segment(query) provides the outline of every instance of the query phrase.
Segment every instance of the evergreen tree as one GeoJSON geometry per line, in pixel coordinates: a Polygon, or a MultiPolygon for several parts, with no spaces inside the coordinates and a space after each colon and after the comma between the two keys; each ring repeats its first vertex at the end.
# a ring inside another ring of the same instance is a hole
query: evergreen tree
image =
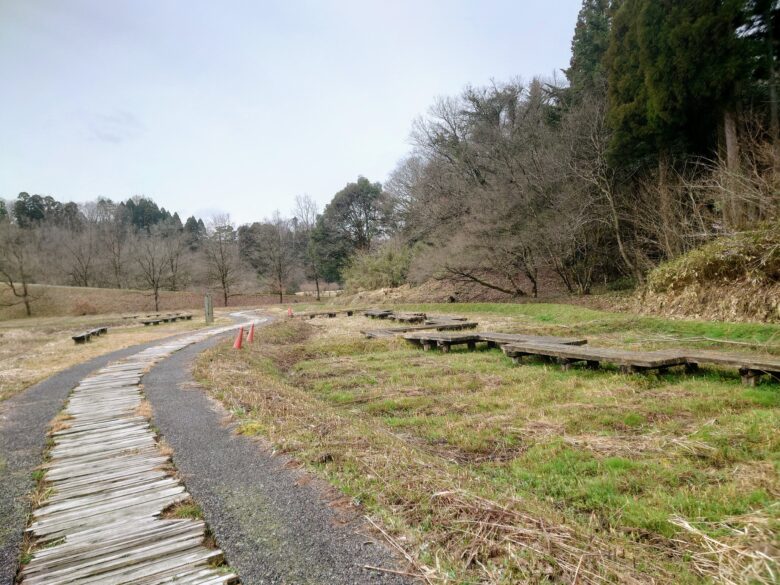
{"type": "Polygon", "coordinates": [[[565,72],[571,89],[575,94],[601,88],[606,80],[606,74],[604,66],[604,58],[609,45],[611,20],[610,0],[584,0],[579,13],[572,43],[572,54],[569,67],[565,72]]]}
{"type": "Polygon", "coordinates": [[[612,147],[615,158],[645,162],[678,154],[711,156],[715,153],[724,115],[734,110],[740,86],[747,82],[748,70],[747,44],[736,32],[744,21],[743,0],[625,0],[616,12],[607,57],[611,122],[615,132],[612,147]]]}
{"type": "Polygon", "coordinates": [[[605,58],[608,82],[609,120],[613,130],[611,149],[612,158],[616,164],[627,164],[641,162],[654,153],[656,140],[653,128],[647,123],[648,97],[640,55],[640,48],[638,34],[638,19],[643,0],[624,0],[617,9],[613,17],[610,42],[605,58]]]}

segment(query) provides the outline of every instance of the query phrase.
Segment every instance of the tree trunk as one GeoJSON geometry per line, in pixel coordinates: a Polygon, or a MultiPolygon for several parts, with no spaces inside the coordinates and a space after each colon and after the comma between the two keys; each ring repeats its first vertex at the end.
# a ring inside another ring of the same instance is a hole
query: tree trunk
{"type": "Polygon", "coordinates": [[[154,297],[155,311],[159,312],[159,289],[156,285],[153,290],[154,297]]]}
{"type": "Polygon", "coordinates": [[[227,287],[223,285],[223,294],[224,306],[227,307],[228,305],[228,292],[227,287]]]}
{"type": "Polygon", "coordinates": [[[727,224],[733,227],[741,227],[744,217],[744,209],[739,201],[737,176],[739,172],[739,149],[736,122],[734,114],[728,110],[724,114],[724,131],[726,151],[726,163],[728,175],[729,195],[729,199],[724,206],[725,215],[724,219],[727,224]]]}
{"type": "Polygon", "coordinates": [[[319,301],[321,300],[320,295],[319,277],[316,274],[315,276],[316,296],[316,300],[319,301]]]}
{"type": "Polygon", "coordinates": [[[673,241],[674,226],[674,221],[672,198],[668,183],[669,165],[669,156],[665,150],[660,153],[658,164],[658,184],[660,227],[660,234],[665,253],[668,258],[673,258],[676,254],[676,247],[673,241]]]}
{"type": "Polygon", "coordinates": [[[766,52],[766,56],[768,64],[769,81],[770,132],[773,149],[773,170],[776,176],[780,171],[780,122],[778,112],[777,77],[776,78],[774,51],[775,33],[773,26],[774,21],[772,15],[774,2],[767,2],[764,17],[764,21],[768,29],[765,34],[766,52]]]}
{"type": "Polygon", "coordinates": [[[22,282],[23,292],[23,300],[27,318],[32,316],[30,300],[28,289],[26,280],[22,282]]]}

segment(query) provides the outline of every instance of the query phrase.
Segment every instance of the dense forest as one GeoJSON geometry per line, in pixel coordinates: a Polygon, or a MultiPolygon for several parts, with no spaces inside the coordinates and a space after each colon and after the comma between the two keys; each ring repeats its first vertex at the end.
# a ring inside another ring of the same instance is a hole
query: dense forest
{"type": "Polygon", "coordinates": [[[184,221],[144,196],[117,203],[105,198],[82,205],[25,193],[0,204],[0,274],[18,302],[29,304],[28,282],[65,283],[79,286],[136,287],[157,291],[211,286],[227,303],[236,290],[261,287],[280,296],[306,284],[318,293],[325,283],[342,283],[351,289],[383,287],[438,279],[490,289],[512,297],[537,296],[551,276],[571,294],[588,294],[600,283],[642,284],[650,269],[721,236],[757,229],[777,230],[780,205],[780,128],[777,93],[780,3],[771,0],[584,0],[574,32],[571,61],[562,78],[514,79],[481,87],[466,87],[461,95],[440,99],[412,126],[413,149],[382,186],[362,176],[339,191],[321,211],[310,196],[298,196],[294,209],[261,222],[237,226],[226,216],[184,221]]]}

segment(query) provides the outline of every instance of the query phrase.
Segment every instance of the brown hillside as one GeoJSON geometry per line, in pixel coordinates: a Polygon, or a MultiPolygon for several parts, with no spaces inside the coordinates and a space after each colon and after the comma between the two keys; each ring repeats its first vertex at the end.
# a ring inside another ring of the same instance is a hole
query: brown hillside
{"type": "MultiPolygon", "coordinates": [[[[111,313],[128,313],[154,310],[154,302],[148,291],[44,285],[32,285],[31,290],[36,298],[32,303],[33,316],[42,317],[85,315],[111,313]]],[[[162,291],[160,299],[160,310],[165,311],[203,308],[203,293],[188,291],[162,291]]],[[[24,307],[20,304],[6,306],[15,300],[7,287],[0,287],[0,320],[25,317],[24,307]]],[[[229,305],[241,306],[277,303],[276,297],[262,294],[244,294],[231,297],[229,305]]],[[[214,305],[218,307],[223,306],[221,295],[213,294],[214,305]]]]}

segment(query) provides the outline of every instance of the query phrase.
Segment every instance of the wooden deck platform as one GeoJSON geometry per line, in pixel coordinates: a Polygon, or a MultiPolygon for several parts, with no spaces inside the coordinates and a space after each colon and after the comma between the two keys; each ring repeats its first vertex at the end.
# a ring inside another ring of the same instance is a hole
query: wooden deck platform
{"type": "Polygon", "coordinates": [[[747,354],[729,353],[701,350],[686,350],[685,354],[688,360],[689,368],[694,369],[707,364],[736,368],[740,374],[743,384],[753,386],[765,375],[776,381],[780,381],[780,358],[759,356],[747,354]]]}
{"type": "Polygon", "coordinates": [[[605,362],[616,365],[625,373],[651,370],[659,370],[664,371],[670,367],[677,366],[686,366],[688,361],[683,352],[663,351],[636,351],[588,346],[576,346],[534,342],[523,342],[504,345],[502,349],[505,354],[518,363],[524,356],[539,356],[556,359],[565,369],[576,362],[584,362],[590,367],[598,367],[605,362]]]}
{"type": "Polygon", "coordinates": [[[388,310],[369,309],[363,312],[364,316],[371,318],[378,319],[385,319],[392,315],[394,311],[388,310]]]}
{"type": "Polygon", "coordinates": [[[329,310],[306,312],[297,313],[292,315],[293,318],[308,319],[312,319],[319,317],[335,318],[339,315],[352,316],[363,311],[365,309],[355,308],[346,308],[348,309],[329,310]]]}
{"type": "Polygon", "coordinates": [[[780,381],[780,358],[702,350],[678,349],[655,351],[635,351],[611,348],[585,347],[562,347],[544,343],[530,343],[511,343],[503,346],[505,354],[517,361],[526,356],[538,356],[554,359],[566,369],[576,362],[585,362],[588,367],[597,368],[603,363],[615,364],[624,372],[636,372],[648,370],[666,371],[669,367],[684,366],[688,372],[696,371],[701,365],[714,365],[734,368],[739,372],[743,384],[754,387],[762,377],[766,376],[775,381],[780,381]]]}
{"type": "Polygon", "coordinates": [[[403,334],[409,332],[426,330],[443,331],[452,331],[477,328],[478,323],[466,321],[443,321],[441,322],[430,322],[430,324],[415,325],[360,331],[368,338],[385,338],[403,334]]]}
{"type": "Polygon", "coordinates": [[[142,319],[139,321],[146,326],[153,325],[158,325],[162,323],[174,322],[178,320],[191,320],[193,316],[192,314],[184,313],[177,313],[173,314],[169,314],[155,317],[151,318],[142,319]]]}
{"type": "Polygon", "coordinates": [[[388,319],[396,321],[403,323],[422,323],[428,319],[425,313],[398,313],[394,312],[387,316],[388,319]]]}
{"type": "Polygon", "coordinates": [[[186,346],[233,328],[227,327],[197,333],[149,348],[123,360],[114,362],[83,379],[74,390],[64,411],[63,427],[52,433],[53,444],[44,467],[48,498],[34,510],[29,530],[38,546],[29,562],[21,569],[20,582],[24,585],[37,585],[147,583],[186,583],[194,585],[217,585],[237,582],[237,575],[213,565],[223,556],[220,550],[206,546],[206,526],[201,520],[161,518],[161,514],[167,507],[190,498],[179,480],[164,468],[169,459],[160,449],[148,420],[137,413],[143,399],[139,385],[144,372],[157,361],[186,346]]]}
{"type": "Polygon", "coordinates": [[[530,342],[556,344],[575,345],[583,345],[587,343],[587,339],[546,336],[538,336],[523,334],[517,334],[482,332],[477,332],[465,334],[461,333],[415,332],[404,335],[404,339],[417,346],[422,346],[425,351],[436,348],[440,349],[444,352],[448,352],[454,345],[467,345],[470,350],[475,350],[477,343],[485,343],[490,347],[498,347],[510,343],[530,342]]]}

